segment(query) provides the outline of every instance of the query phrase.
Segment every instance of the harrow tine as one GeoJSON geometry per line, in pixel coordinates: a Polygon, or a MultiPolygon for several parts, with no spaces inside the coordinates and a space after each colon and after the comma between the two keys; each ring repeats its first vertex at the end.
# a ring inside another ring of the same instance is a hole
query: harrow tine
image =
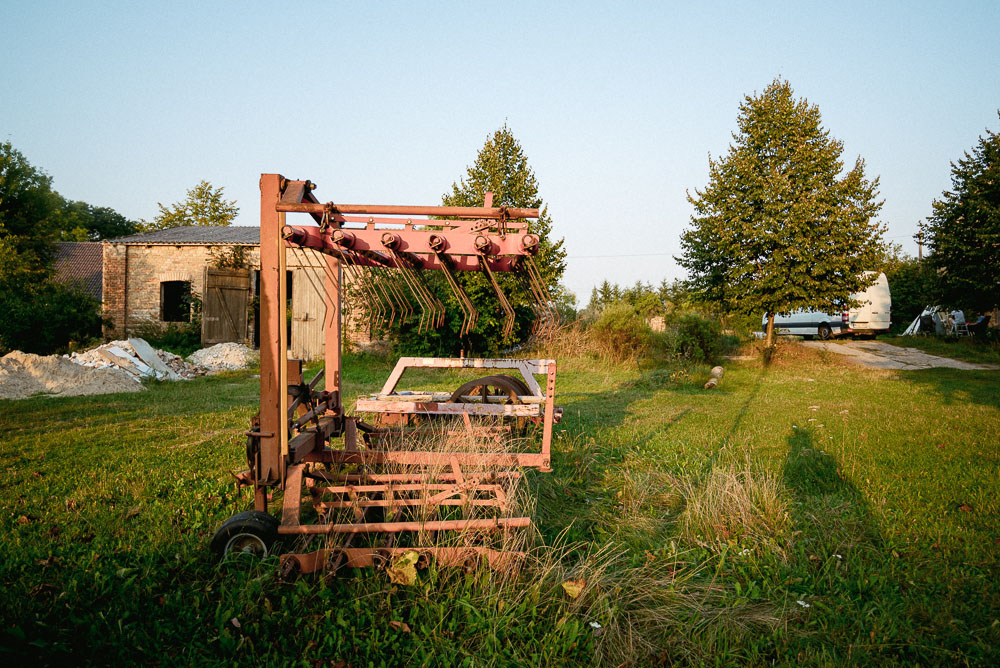
{"type": "Polygon", "coordinates": [[[515,321],[515,313],[508,300],[497,281],[489,265],[486,257],[481,255],[479,258],[479,265],[483,269],[499,299],[502,308],[506,315],[502,335],[503,339],[508,339],[513,332],[515,321]]]}
{"type": "Polygon", "coordinates": [[[430,320],[432,316],[428,315],[433,308],[432,304],[425,300],[425,296],[421,291],[416,279],[407,263],[399,254],[391,250],[389,252],[399,270],[399,273],[406,283],[411,293],[417,301],[420,306],[420,316],[418,326],[418,333],[423,333],[429,330],[431,324],[430,320]]]}
{"type": "Polygon", "coordinates": [[[559,323],[559,315],[552,305],[552,298],[532,256],[528,255],[524,258],[530,283],[533,285],[532,292],[536,294],[546,315],[546,321],[541,330],[546,333],[558,327],[559,323]]]}
{"type": "Polygon", "coordinates": [[[378,295],[379,299],[385,306],[389,314],[389,322],[388,326],[390,327],[397,321],[397,305],[399,314],[399,321],[402,322],[406,319],[407,313],[407,309],[400,303],[398,303],[393,288],[391,277],[387,275],[385,268],[375,267],[369,267],[364,270],[368,276],[373,290],[378,295]]]}
{"type": "Polygon", "coordinates": [[[414,270],[414,276],[432,307],[434,327],[439,328],[443,326],[446,314],[446,308],[434,292],[427,284],[426,278],[422,270],[414,270]]]}
{"type": "Polygon", "coordinates": [[[447,258],[440,253],[435,251],[435,253],[440,263],[448,285],[463,311],[463,321],[460,333],[460,337],[464,337],[473,330],[478,319],[478,311],[473,304],[471,300],[457,281],[452,272],[449,266],[447,258]]]}

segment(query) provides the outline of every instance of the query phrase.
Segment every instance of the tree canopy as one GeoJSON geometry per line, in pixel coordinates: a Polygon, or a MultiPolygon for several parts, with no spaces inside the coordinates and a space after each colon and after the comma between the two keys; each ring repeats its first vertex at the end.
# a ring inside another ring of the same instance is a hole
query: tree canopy
{"type": "Polygon", "coordinates": [[[867,180],[860,156],[850,171],[843,173],[843,143],[831,137],[823,127],[819,109],[803,98],[796,100],[789,82],[777,78],[760,95],[746,96],[739,109],[738,129],[726,155],[718,160],[709,159],[709,184],[688,197],[695,211],[681,239],[683,255],[676,260],[689,272],[689,284],[699,297],[730,312],[770,315],[802,309],[835,310],[849,304],[850,296],[871,282],[862,273],[876,265],[883,253],[883,227],[873,221],[883,203],[877,199],[878,178],[867,180]]]}
{"type": "Polygon", "coordinates": [[[51,187],[51,177],[31,165],[25,157],[8,142],[0,143],[0,314],[0,354],[9,349],[18,349],[29,352],[48,353],[99,334],[101,324],[100,303],[75,287],[60,284],[52,280],[50,273],[54,249],[53,242],[60,237],[62,219],[60,213],[65,202],[51,187]]]}
{"type": "Polygon", "coordinates": [[[240,211],[235,200],[228,201],[223,198],[224,187],[214,188],[207,180],[203,180],[187,191],[185,199],[167,207],[158,202],[159,212],[151,223],[146,223],[143,227],[148,230],[154,230],[185,226],[230,226],[240,211]]]}
{"type": "Polygon", "coordinates": [[[1000,134],[987,130],[985,137],[980,137],[977,145],[956,163],[951,163],[952,189],[933,202],[933,212],[923,226],[930,251],[926,261],[938,272],[938,297],[942,304],[981,312],[993,309],[1000,301],[1000,134]]]}
{"type": "MultiPolygon", "coordinates": [[[[565,252],[562,239],[552,239],[552,220],[540,195],[537,179],[520,144],[505,124],[488,138],[464,177],[452,185],[451,190],[441,198],[445,206],[483,206],[486,192],[493,192],[493,206],[541,209],[539,219],[529,222],[531,232],[540,235],[540,246],[535,261],[543,280],[556,301],[572,302],[573,298],[559,289],[559,282],[565,269],[565,252]]],[[[437,272],[429,276],[429,282],[449,311],[444,328],[419,334],[414,326],[403,326],[398,335],[403,348],[415,352],[455,353],[461,348],[479,353],[495,353],[504,347],[517,344],[529,336],[533,317],[531,293],[519,276],[503,273],[496,273],[497,280],[517,315],[514,333],[509,339],[503,339],[502,334],[504,315],[498,299],[487,277],[477,272],[457,272],[455,276],[479,311],[479,321],[474,331],[464,340],[459,336],[462,324],[462,310],[437,272]]]]}
{"type": "Polygon", "coordinates": [[[95,207],[85,202],[63,200],[56,215],[60,241],[97,241],[125,236],[135,233],[140,229],[139,223],[127,218],[113,209],[106,207],[95,207]]]}

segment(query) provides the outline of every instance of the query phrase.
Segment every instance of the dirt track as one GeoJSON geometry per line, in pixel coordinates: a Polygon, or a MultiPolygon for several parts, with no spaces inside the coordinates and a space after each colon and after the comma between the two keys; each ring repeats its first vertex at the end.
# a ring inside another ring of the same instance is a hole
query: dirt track
{"type": "Polygon", "coordinates": [[[871,368],[901,370],[914,370],[932,368],[949,368],[965,370],[989,370],[1000,369],[997,365],[972,363],[928,354],[917,349],[900,347],[876,341],[825,342],[821,341],[803,341],[801,345],[824,350],[846,356],[849,361],[871,368]]]}

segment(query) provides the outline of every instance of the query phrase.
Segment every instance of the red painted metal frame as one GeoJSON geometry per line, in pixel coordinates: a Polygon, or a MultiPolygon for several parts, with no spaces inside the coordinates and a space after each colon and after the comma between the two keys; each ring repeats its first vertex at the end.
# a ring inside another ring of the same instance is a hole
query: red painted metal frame
{"type": "MultiPolygon", "coordinates": [[[[538,209],[513,209],[488,206],[480,207],[429,207],[320,204],[313,195],[312,182],[288,180],[277,174],[261,175],[260,415],[250,433],[255,510],[267,512],[269,490],[277,486],[284,491],[279,535],[396,533],[445,531],[501,533],[531,524],[527,517],[483,517],[467,519],[367,522],[366,510],[376,507],[394,511],[418,505],[431,508],[454,506],[504,509],[508,502],[499,481],[514,479],[518,466],[550,470],[551,426],[558,416],[554,405],[555,361],[545,361],[544,428],[542,453],[479,454],[386,450],[362,447],[357,419],[345,416],[341,400],[341,261],[349,252],[352,263],[392,267],[402,260],[417,268],[438,268],[446,261],[452,271],[477,270],[486,266],[495,272],[515,269],[519,258],[537,253],[538,240],[519,219],[538,217],[538,209]],[[301,363],[287,359],[285,272],[285,248],[312,248],[324,255],[324,295],[328,316],[324,319],[325,363],[321,393],[302,385],[301,363]],[[355,522],[302,524],[302,488],[310,489],[318,515],[349,508],[356,513],[355,522]],[[311,471],[313,463],[361,464],[361,472],[324,477],[311,471]],[[376,473],[367,468],[385,464],[402,464],[420,468],[410,473],[376,473]],[[286,225],[286,213],[308,213],[320,226],[286,225]],[[486,479],[464,470],[498,466],[511,468],[486,479]],[[448,220],[414,220],[413,216],[448,216],[448,220]],[[364,220],[349,214],[367,214],[364,220]],[[340,437],[342,448],[332,445],[340,437]]],[[[282,564],[306,572],[334,557],[342,565],[372,565],[398,549],[344,548],[303,555],[283,555],[282,564]]],[[[495,549],[481,548],[415,548],[445,564],[468,565],[471,559],[497,566],[508,563],[511,555],[495,549]]]]}

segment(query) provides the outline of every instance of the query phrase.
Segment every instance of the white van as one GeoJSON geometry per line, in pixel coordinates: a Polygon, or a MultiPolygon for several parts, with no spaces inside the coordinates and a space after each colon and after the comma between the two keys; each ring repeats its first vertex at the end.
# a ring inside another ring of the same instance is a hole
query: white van
{"type": "MultiPolygon", "coordinates": [[[[888,332],[891,325],[891,295],[887,279],[884,273],[879,273],[875,283],[866,290],[850,297],[861,302],[861,306],[839,313],[833,314],[810,310],[798,310],[786,316],[776,315],[774,325],[776,335],[798,335],[807,338],[817,337],[824,340],[836,336],[859,334],[873,336],[888,332]]],[[[762,320],[762,330],[766,331],[767,319],[766,314],[762,320]]],[[[866,272],[866,276],[870,276],[873,272],[866,272]]]]}

